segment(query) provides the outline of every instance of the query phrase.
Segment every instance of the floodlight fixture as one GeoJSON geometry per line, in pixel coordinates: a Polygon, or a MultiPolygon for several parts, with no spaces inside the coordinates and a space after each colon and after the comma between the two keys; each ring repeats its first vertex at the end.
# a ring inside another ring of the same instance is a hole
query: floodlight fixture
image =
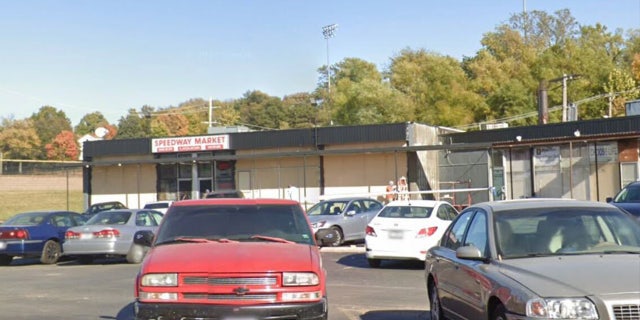
{"type": "Polygon", "coordinates": [[[331,25],[324,26],[322,29],[324,38],[327,39],[332,38],[335,34],[335,30],[337,29],[338,25],[336,24],[329,24],[331,25]]]}
{"type": "Polygon", "coordinates": [[[323,35],[326,40],[327,54],[327,64],[326,68],[327,78],[327,91],[330,95],[331,85],[331,73],[330,69],[329,50],[329,39],[333,37],[338,26],[337,24],[331,24],[323,27],[322,30],[323,35]]]}

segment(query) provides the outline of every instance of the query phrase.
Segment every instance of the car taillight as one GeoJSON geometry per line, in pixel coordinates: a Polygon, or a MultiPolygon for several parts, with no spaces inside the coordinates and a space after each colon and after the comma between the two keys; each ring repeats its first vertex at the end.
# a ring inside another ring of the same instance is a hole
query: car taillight
{"type": "Polygon", "coordinates": [[[377,237],[377,235],[375,231],[371,226],[367,226],[365,231],[366,233],[366,235],[368,235],[372,236],[377,237]]]}
{"type": "Polygon", "coordinates": [[[18,229],[14,230],[4,231],[0,232],[0,239],[13,239],[22,240],[27,239],[29,238],[29,234],[27,230],[23,229],[18,229]]]}
{"type": "Polygon", "coordinates": [[[93,235],[96,238],[116,238],[120,236],[120,232],[116,229],[107,229],[96,232],[94,232],[93,235]]]}
{"type": "Polygon", "coordinates": [[[80,239],[81,234],[78,232],[71,231],[67,231],[65,234],[65,239],[80,239]]]}
{"type": "Polygon", "coordinates": [[[438,227],[431,227],[427,228],[421,228],[416,236],[416,238],[422,238],[427,237],[432,235],[436,232],[437,228],[438,227]]]}

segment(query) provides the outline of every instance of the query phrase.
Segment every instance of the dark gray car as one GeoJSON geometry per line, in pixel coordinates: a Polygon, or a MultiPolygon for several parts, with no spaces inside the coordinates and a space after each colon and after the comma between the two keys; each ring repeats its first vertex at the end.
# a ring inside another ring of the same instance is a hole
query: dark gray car
{"type": "Polygon", "coordinates": [[[640,319],[640,225],[627,213],[611,205],[595,202],[555,199],[528,199],[477,204],[465,209],[449,227],[438,245],[428,251],[425,266],[426,283],[431,305],[431,320],[452,319],[640,319]]]}

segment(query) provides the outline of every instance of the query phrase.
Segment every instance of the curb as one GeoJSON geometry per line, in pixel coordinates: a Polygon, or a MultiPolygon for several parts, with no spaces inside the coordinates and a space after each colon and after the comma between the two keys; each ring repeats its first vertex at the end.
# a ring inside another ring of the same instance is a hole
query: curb
{"type": "Polygon", "coordinates": [[[366,251],[365,247],[361,246],[351,245],[351,246],[329,247],[323,247],[319,248],[321,253],[327,252],[325,253],[365,253],[366,251]]]}

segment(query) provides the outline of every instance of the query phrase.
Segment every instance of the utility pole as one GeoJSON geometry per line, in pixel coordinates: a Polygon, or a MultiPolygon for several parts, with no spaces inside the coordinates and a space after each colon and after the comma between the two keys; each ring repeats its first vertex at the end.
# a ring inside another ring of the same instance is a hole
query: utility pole
{"type": "Polygon", "coordinates": [[[547,85],[545,80],[541,80],[539,85],[538,94],[538,124],[548,124],[548,98],[547,85]]]}
{"type": "Polygon", "coordinates": [[[209,100],[208,110],[208,121],[202,123],[208,124],[208,133],[211,133],[213,125],[218,123],[218,122],[213,120],[213,110],[218,107],[213,106],[213,101],[211,97],[209,100]]]}
{"type": "Polygon", "coordinates": [[[567,75],[563,73],[562,82],[562,111],[563,109],[562,117],[562,121],[563,123],[567,121],[567,75]]]}
{"type": "Polygon", "coordinates": [[[211,128],[212,126],[212,119],[213,109],[212,98],[210,98],[209,101],[209,105],[208,122],[208,127],[211,128]]]}
{"type": "Polygon", "coordinates": [[[549,82],[557,82],[562,81],[562,122],[567,122],[568,118],[568,105],[567,88],[567,84],[569,80],[574,80],[580,77],[582,75],[574,74],[563,74],[563,76],[555,79],[549,80],[549,82]]]}

